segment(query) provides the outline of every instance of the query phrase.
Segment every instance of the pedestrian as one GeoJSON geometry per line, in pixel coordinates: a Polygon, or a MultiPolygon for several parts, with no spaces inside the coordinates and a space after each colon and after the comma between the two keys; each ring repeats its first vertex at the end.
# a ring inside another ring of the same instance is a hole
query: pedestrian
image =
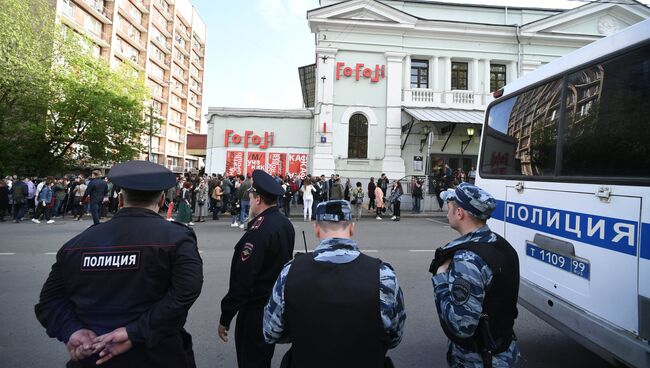
{"type": "Polygon", "coordinates": [[[219,220],[219,213],[222,212],[224,193],[223,195],[222,182],[217,179],[211,195],[214,204],[213,213],[213,217],[212,215],[213,220],[219,220]]]}
{"type": "Polygon", "coordinates": [[[443,170],[443,181],[444,185],[443,190],[445,191],[448,189],[453,187],[454,176],[452,170],[448,164],[445,164],[443,170]]]}
{"type": "Polygon", "coordinates": [[[362,187],[362,182],[356,182],[356,186],[351,192],[351,199],[350,203],[353,207],[354,211],[353,214],[357,222],[359,221],[361,216],[362,210],[362,206],[364,197],[364,193],[362,187]]]}
{"type": "Polygon", "coordinates": [[[222,191],[223,192],[222,197],[222,208],[221,213],[225,213],[227,209],[227,204],[230,203],[230,198],[233,191],[234,190],[233,185],[231,178],[227,176],[224,173],[224,178],[221,183],[222,191]]]}
{"type": "Polygon", "coordinates": [[[197,222],[203,222],[208,213],[209,202],[208,185],[205,179],[201,178],[197,187],[194,192],[195,196],[195,206],[194,215],[197,216],[197,222]]]}
{"type": "Polygon", "coordinates": [[[414,177],[412,188],[412,194],[413,204],[412,213],[421,213],[421,204],[423,197],[423,182],[418,177],[414,177]]]}
{"type": "Polygon", "coordinates": [[[84,197],[84,193],[86,192],[87,186],[85,183],[84,178],[80,176],[77,179],[77,184],[74,188],[73,196],[74,200],[74,209],[75,221],[80,221],[85,213],[85,204],[87,204],[90,199],[89,197],[84,197]]]}
{"type": "Polygon", "coordinates": [[[324,179],[324,174],[319,177],[313,177],[312,184],[314,188],[313,195],[313,199],[312,206],[310,212],[311,213],[310,220],[315,220],[315,210],[318,204],[322,201],[326,201],[327,194],[323,187],[324,183],[327,183],[324,179]]]}
{"type": "Polygon", "coordinates": [[[293,198],[294,193],[292,189],[291,181],[288,176],[287,176],[285,181],[283,182],[282,187],[284,191],[284,195],[282,198],[282,204],[283,212],[288,218],[290,215],[290,211],[292,196],[293,198]]]}
{"type": "Polygon", "coordinates": [[[303,221],[311,221],[312,215],[312,207],[314,199],[314,196],[317,191],[309,180],[310,179],[305,179],[300,190],[302,194],[303,204],[303,221]]]}
{"type": "Polygon", "coordinates": [[[203,280],[202,261],[198,252],[196,237],[191,229],[181,224],[167,222],[157,213],[165,201],[164,190],[175,184],[174,174],[162,166],[144,161],[129,161],[114,166],[109,174],[112,181],[122,188],[118,201],[121,208],[111,220],[89,228],[66,243],[57,253],[56,260],[40,294],[39,302],[35,307],[35,315],[50,337],[54,337],[66,344],[71,360],[67,367],[130,367],[195,368],[190,335],[184,329],[188,311],[200,294],[203,280]]]}
{"type": "Polygon", "coordinates": [[[25,180],[25,184],[27,185],[28,191],[26,199],[27,199],[27,211],[33,215],[35,211],[36,193],[36,186],[32,180],[28,177],[25,180]]]}
{"type": "Polygon", "coordinates": [[[351,199],[351,190],[353,189],[352,186],[350,178],[347,178],[346,181],[344,188],[344,199],[349,202],[351,199]]]}
{"type": "Polygon", "coordinates": [[[252,179],[250,174],[247,174],[245,181],[243,175],[239,177],[242,182],[238,191],[239,198],[240,202],[240,229],[245,229],[245,225],[248,219],[250,207],[249,197],[248,192],[252,185],[251,180],[252,179]]]}
{"type": "Polygon", "coordinates": [[[322,203],[317,207],[316,222],[313,226],[314,233],[320,241],[314,252],[299,256],[284,266],[273,288],[273,292],[265,308],[264,321],[264,338],[269,343],[292,343],[292,347],[283,358],[283,367],[308,367],[312,368],[347,367],[387,367],[387,350],[395,347],[400,343],[406,317],[402,293],[394,271],[390,265],[360,252],[357,242],[351,239],[355,232],[355,226],[349,203],[341,199],[322,203]]]}
{"type": "Polygon", "coordinates": [[[286,216],[282,215],[275,204],[277,196],[283,194],[281,186],[268,174],[261,170],[254,170],[253,175],[253,184],[248,194],[251,207],[251,220],[248,225],[247,230],[235,247],[230,270],[230,286],[228,292],[221,302],[221,313],[217,335],[227,343],[231,320],[237,315],[235,339],[238,367],[242,368],[257,367],[270,367],[275,345],[265,343],[262,331],[264,307],[270,295],[274,283],[283,267],[293,256],[295,233],[294,227],[286,216]]]}
{"type": "Polygon", "coordinates": [[[20,223],[28,210],[27,198],[29,190],[27,184],[27,178],[21,176],[18,181],[14,182],[12,187],[13,213],[15,223],[20,223]]]}
{"type": "Polygon", "coordinates": [[[38,192],[37,203],[34,216],[32,221],[38,224],[41,222],[39,220],[42,214],[49,225],[55,222],[51,217],[51,209],[50,204],[53,200],[53,193],[52,188],[54,183],[52,178],[47,178],[42,188],[38,192]]]}
{"type": "Polygon", "coordinates": [[[378,185],[381,189],[383,193],[383,197],[386,197],[387,193],[389,180],[384,172],[383,172],[377,182],[377,187],[378,185]]]}
{"type": "Polygon", "coordinates": [[[4,179],[0,179],[0,222],[5,222],[5,217],[7,214],[9,207],[9,189],[7,183],[4,179]]]}
{"type": "Polygon", "coordinates": [[[476,175],[476,170],[474,166],[472,166],[468,173],[468,178],[470,183],[473,184],[475,183],[476,175]]]}
{"type": "Polygon", "coordinates": [[[374,194],[375,194],[375,198],[376,218],[378,220],[382,220],[381,215],[381,214],[385,212],[384,195],[384,194],[380,186],[376,186],[374,194]]]}
{"type": "Polygon", "coordinates": [[[175,221],[185,224],[189,226],[193,226],[194,224],[192,221],[192,211],[190,205],[192,200],[192,196],[191,192],[192,184],[190,181],[185,181],[182,188],[179,203],[178,209],[175,221]]]}
{"type": "Polygon", "coordinates": [[[391,187],[391,193],[389,201],[392,205],[393,211],[393,215],[391,220],[396,221],[400,221],[401,209],[401,198],[403,193],[403,189],[402,185],[398,180],[394,180],[391,187]]]}
{"type": "Polygon", "coordinates": [[[371,177],[367,187],[367,191],[369,199],[368,208],[369,211],[376,207],[375,204],[375,191],[376,185],[374,181],[376,179],[373,177],[371,177]]]}
{"type": "Polygon", "coordinates": [[[332,185],[330,193],[330,200],[343,200],[344,198],[344,188],[340,181],[340,179],[335,178],[332,185]]]}
{"type": "Polygon", "coordinates": [[[84,194],[84,197],[89,197],[90,212],[93,220],[93,224],[95,225],[100,223],[100,208],[104,202],[108,202],[108,187],[105,181],[101,179],[101,171],[95,169],[92,173],[92,179],[88,185],[84,194]]]}
{"type": "Polygon", "coordinates": [[[517,253],[507,241],[489,228],[486,223],[496,206],[496,200],[483,189],[468,183],[461,183],[458,187],[442,192],[441,196],[447,203],[448,209],[447,216],[450,226],[460,234],[459,238],[436,250],[435,257],[429,270],[433,275],[432,279],[436,306],[442,329],[450,340],[447,361],[450,367],[514,367],[520,357],[513,329],[514,322],[518,314],[517,305],[519,282],[519,259],[517,253]]]}
{"type": "Polygon", "coordinates": [[[55,203],[52,212],[53,217],[57,219],[60,214],[61,210],[63,206],[66,194],[66,190],[63,177],[58,179],[56,179],[52,189],[55,200],[55,203]]]}
{"type": "Polygon", "coordinates": [[[439,209],[438,211],[442,212],[443,210],[444,201],[441,199],[440,195],[445,189],[446,182],[445,181],[444,168],[440,168],[437,172],[434,183],[434,193],[437,201],[439,205],[439,209]]]}

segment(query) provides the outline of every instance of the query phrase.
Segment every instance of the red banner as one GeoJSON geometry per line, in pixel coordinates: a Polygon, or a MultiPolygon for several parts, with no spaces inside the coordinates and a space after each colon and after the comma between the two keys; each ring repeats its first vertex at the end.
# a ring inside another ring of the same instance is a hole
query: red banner
{"type": "Polygon", "coordinates": [[[267,168],[267,172],[272,175],[278,175],[283,177],[286,172],[286,153],[269,153],[268,158],[267,168]]]}
{"type": "Polygon", "coordinates": [[[227,151],[226,156],[226,167],[225,171],[227,176],[242,175],[244,168],[244,151],[227,151]]]}
{"type": "Polygon", "coordinates": [[[300,178],[304,178],[308,173],[308,169],[307,154],[289,154],[289,173],[292,177],[294,174],[298,174],[300,178]]]}
{"type": "Polygon", "coordinates": [[[257,169],[266,170],[266,152],[248,152],[246,167],[247,167],[247,174],[252,174],[253,171],[257,169]]]}

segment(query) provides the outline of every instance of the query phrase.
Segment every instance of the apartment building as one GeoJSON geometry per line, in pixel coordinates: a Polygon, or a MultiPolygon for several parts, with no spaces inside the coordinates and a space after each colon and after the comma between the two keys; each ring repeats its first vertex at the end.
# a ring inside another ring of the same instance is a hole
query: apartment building
{"type": "Polygon", "coordinates": [[[151,154],[151,160],[167,167],[175,173],[199,169],[199,157],[188,154],[186,146],[187,134],[200,134],[205,58],[206,26],[189,0],[56,0],[56,15],[62,24],[77,32],[87,35],[94,42],[90,46],[94,54],[107,60],[114,66],[126,64],[132,67],[135,73],[144,73],[146,82],[151,90],[152,99],[150,103],[152,107],[154,120],[159,123],[151,140],[147,137],[143,137],[146,148],[140,159],[147,159],[151,154]]]}

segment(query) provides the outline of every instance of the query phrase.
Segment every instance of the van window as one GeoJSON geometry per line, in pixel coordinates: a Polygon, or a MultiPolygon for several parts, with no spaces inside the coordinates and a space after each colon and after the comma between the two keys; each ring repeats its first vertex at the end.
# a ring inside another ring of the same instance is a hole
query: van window
{"type": "Polygon", "coordinates": [[[643,177],[650,177],[650,46],[644,47],[599,64],[585,68],[568,76],[566,131],[561,172],[562,176],[643,177]]]}
{"type": "Polygon", "coordinates": [[[496,175],[551,176],[555,175],[555,165],[557,133],[560,110],[562,79],[557,79],[513,97],[491,107],[488,114],[488,128],[485,132],[486,137],[482,155],[481,174],[496,175]]]}

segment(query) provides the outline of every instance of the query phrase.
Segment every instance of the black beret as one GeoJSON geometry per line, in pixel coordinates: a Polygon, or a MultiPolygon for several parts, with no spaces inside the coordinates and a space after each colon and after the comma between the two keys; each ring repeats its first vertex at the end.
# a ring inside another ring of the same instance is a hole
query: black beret
{"type": "Polygon", "coordinates": [[[273,177],[264,171],[259,169],[253,171],[252,175],[253,181],[253,187],[255,191],[270,195],[277,196],[284,195],[285,191],[279,183],[277,183],[273,177]]]}
{"type": "Polygon", "coordinates": [[[115,165],[110,171],[108,175],[109,180],[116,185],[122,188],[143,191],[160,191],[168,189],[176,184],[176,176],[168,169],[161,165],[146,161],[136,160],[132,160],[115,165]]]}

